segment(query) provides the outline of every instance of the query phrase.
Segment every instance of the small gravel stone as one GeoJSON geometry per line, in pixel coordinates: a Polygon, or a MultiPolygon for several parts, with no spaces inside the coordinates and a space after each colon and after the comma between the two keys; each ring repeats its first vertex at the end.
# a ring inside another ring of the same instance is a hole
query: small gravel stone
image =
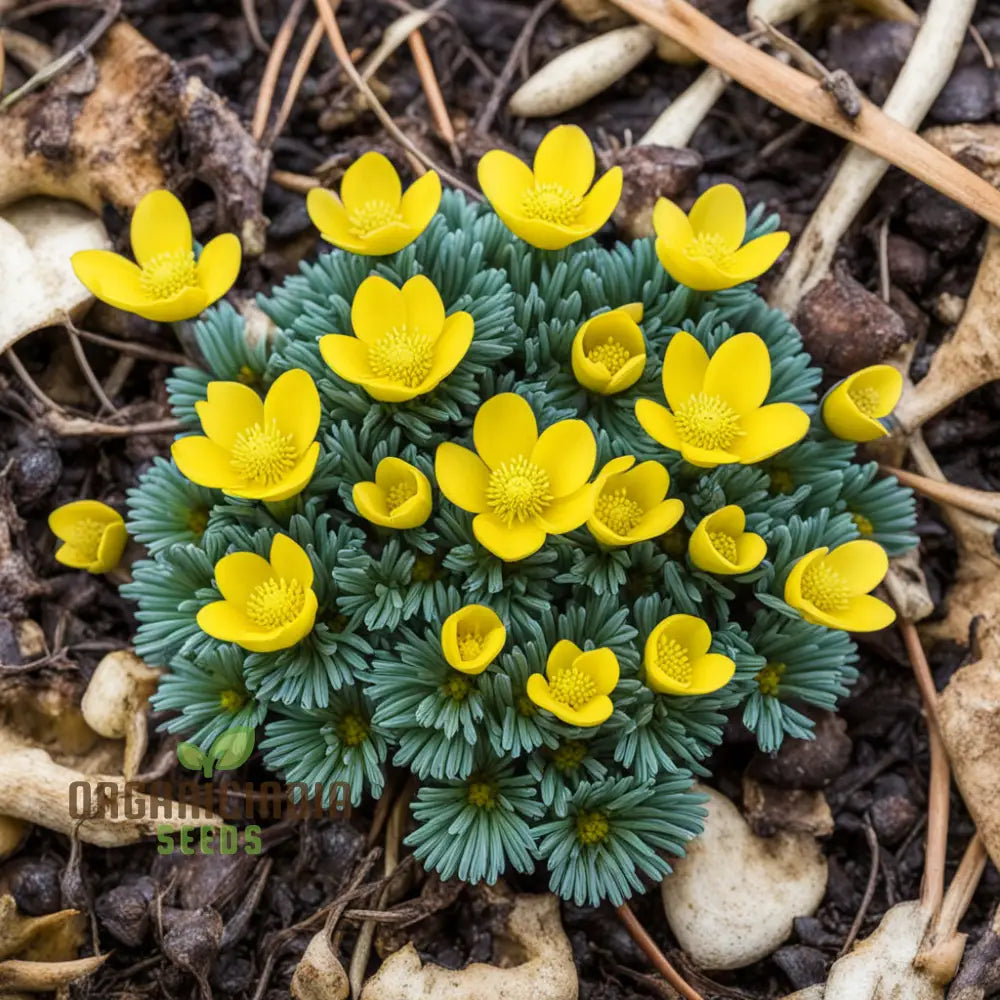
{"type": "Polygon", "coordinates": [[[60,866],[53,861],[43,860],[27,860],[20,863],[15,863],[12,871],[8,869],[10,880],[10,891],[19,909],[28,916],[40,916],[56,912],[61,909],[60,876],[60,866]]]}
{"type": "Polygon", "coordinates": [[[899,22],[877,20],[853,29],[831,32],[827,64],[830,69],[842,69],[849,73],[855,83],[867,93],[875,103],[881,105],[891,89],[912,45],[916,30],[914,26],[899,22]]]}
{"type": "Polygon", "coordinates": [[[929,266],[929,254],[925,248],[907,237],[896,234],[889,234],[887,242],[887,253],[891,280],[911,292],[919,292],[928,278],[929,266]]]}
{"type": "Polygon", "coordinates": [[[772,957],[774,962],[784,973],[794,990],[801,990],[826,980],[826,958],[822,952],[814,948],[803,945],[788,945],[777,950],[772,957]]]}
{"type": "Polygon", "coordinates": [[[627,147],[616,154],[612,162],[622,167],[623,175],[622,196],[614,212],[613,219],[618,230],[629,240],[653,235],[652,214],[655,203],[661,196],[675,200],[689,188],[702,169],[702,157],[694,150],[651,145],[627,147]]]}
{"type": "Polygon", "coordinates": [[[979,235],[983,222],[975,213],[928,187],[920,184],[906,199],[906,223],[913,235],[924,245],[934,249],[946,257],[954,257],[968,250],[979,235]]]}
{"type": "Polygon", "coordinates": [[[846,733],[846,722],[834,713],[818,712],[814,714],[816,723],[814,740],[786,739],[779,751],[769,756],[758,752],[751,761],[747,774],[757,781],[786,788],[822,789],[844,772],[850,760],[853,742],[846,733]]]}
{"type": "Polygon", "coordinates": [[[996,96],[996,78],[994,72],[982,64],[959,68],[950,78],[929,111],[929,117],[939,124],[953,124],[986,121],[993,113],[996,96]]]}

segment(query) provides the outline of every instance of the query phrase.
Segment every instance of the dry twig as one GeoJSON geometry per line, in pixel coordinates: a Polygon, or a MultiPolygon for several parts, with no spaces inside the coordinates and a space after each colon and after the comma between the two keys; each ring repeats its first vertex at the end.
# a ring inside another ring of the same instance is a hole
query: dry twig
{"type": "Polygon", "coordinates": [[[688,984],[672,965],[626,903],[624,903],[616,909],[616,913],[630,935],[639,946],[655,968],[685,1000],[704,1000],[701,994],[688,984]]]}
{"type": "Polygon", "coordinates": [[[282,64],[292,41],[297,26],[308,0],[294,0],[279,30],[266,64],[251,125],[251,133],[256,141],[260,143],[266,131],[268,119],[273,101],[282,64]]]}
{"type": "Polygon", "coordinates": [[[421,33],[417,28],[408,37],[408,42],[428,104],[438,132],[442,139],[449,145],[452,156],[456,164],[461,161],[456,144],[456,136],[428,49],[421,33]]]}

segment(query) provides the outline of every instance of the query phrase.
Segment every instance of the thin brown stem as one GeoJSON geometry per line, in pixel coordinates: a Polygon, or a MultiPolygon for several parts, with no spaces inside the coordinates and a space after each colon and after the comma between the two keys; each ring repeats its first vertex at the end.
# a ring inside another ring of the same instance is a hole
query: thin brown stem
{"type": "Polygon", "coordinates": [[[705,1000],[702,996],[682,978],[640,922],[626,902],[616,908],[616,913],[630,935],[657,970],[678,993],[686,1000],[705,1000]]]}
{"type": "Polygon", "coordinates": [[[882,470],[895,476],[901,484],[908,486],[929,499],[952,506],[1000,524],[1000,494],[994,492],[974,489],[949,482],[938,480],[909,471],[890,466],[882,466],[882,470]]]}
{"type": "Polygon", "coordinates": [[[880,852],[877,836],[866,815],[863,828],[871,856],[870,870],[862,900],[839,954],[843,956],[851,949],[859,933],[865,917],[873,899],[878,880],[880,852]]]}
{"type": "Polygon", "coordinates": [[[193,361],[185,355],[179,353],[160,350],[143,344],[120,340],[75,327],[74,332],[82,339],[117,351],[122,354],[129,355],[147,360],[157,361],[173,365],[191,365],[193,361]]]}
{"type": "Polygon", "coordinates": [[[264,136],[282,65],[307,2],[307,0],[295,0],[280,27],[269,55],[262,78],[251,126],[251,133],[258,144],[264,136]]]}
{"type": "Polygon", "coordinates": [[[418,28],[408,36],[408,42],[427,102],[439,134],[452,150],[453,157],[457,158],[456,136],[432,61],[424,39],[418,28]]]}
{"type": "Polygon", "coordinates": [[[65,328],[70,341],[72,351],[83,376],[103,409],[115,413],[118,409],[106,393],[101,383],[94,372],[87,358],[79,338],[70,324],[66,324],[65,328]]]}
{"type": "Polygon", "coordinates": [[[276,119],[267,133],[264,145],[271,146],[284,129],[303,83],[323,37],[323,27],[321,21],[317,18],[305,42],[294,67],[290,80],[276,119]]]}

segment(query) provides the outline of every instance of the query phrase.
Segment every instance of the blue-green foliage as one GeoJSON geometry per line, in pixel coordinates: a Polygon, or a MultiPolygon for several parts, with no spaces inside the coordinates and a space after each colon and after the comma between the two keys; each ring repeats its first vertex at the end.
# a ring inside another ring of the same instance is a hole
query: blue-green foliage
{"type": "MultiPolygon", "coordinates": [[[[149,662],[169,668],[154,704],[178,712],[166,725],[206,749],[229,724],[264,725],[265,763],[292,782],[348,782],[355,805],[365,792],[381,795],[389,762],[410,769],[421,783],[411,810],[418,826],[408,839],[418,858],[445,877],[492,882],[506,870],[529,871],[537,861],[549,868],[552,890],[579,903],[620,902],[670,870],[667,860],[701,829],[702,813],[692,787],[731,717],[741,719],[765,751],[776,750],[785,736],[811,737],[808,705],[832,710],[856,677],[856,651],[849,636],[806,623],[781,597],[793,561],[813,549],[869,535],[895,554],[913,545],[914,501],[895,481],[853,461],[855,446],[832,439],[816,418],[806,439],[757,467],[693,468],[646,436],[633,415],[637,398],[659,398],[663,351],[676,330],[688,330],[711,351],[737,332],[754,331],[767,343],[773,371],[768,402],[791,401],[814,415],[820,378],[790,321],[745,286],[709,295],[678,286],[660,267],[650,239],[606,249],[589,239],[558,252],[539,252],[512,236],[491,211],[446,191],[438,214],[417,242],[389,258],[369,259],[334,250],[309,263],[259,304],[274,325],[272,340],[249,346],[241,318],[225,304],[209,311],[195,329],[209,370],[178,369],[169,383],[171,404],[188,431],[199,429],[195,408],[211,379],[239,380],[264,390],[281,372],[298,366],[314,377],[322,400],[321,455],[311,485],[282,510],[190,485],[169,462],[158,461],[129,494],[132,532],[150,549],[123,592],[138,603],[136,648],[149,662]],[[514,390],[530,402],[541,428],[570,416],[587,420],[598,439],[599,463],[627,454],[664,463],[686,515],[665,537],[616,550],[605,549],[584,529],[550,539],[537,554],[508,565],[476,543],[469,516],[436,493],[433,515],[422,527],[393,534],[370,526],[353,507],[352,490],[386,456],[402,457],[433,479],[433,449],[443,441],[469,442],[474,414],[484,398],[514,390]],[[399,284],[420,272],[432,278],[449,312],[466,309],[475,318],[475,340],[461,364],[433,392],[402,404],[375,403],[361,387],[341,380],[323,363],[316,340],[327,333],[351,333],[350,304],[360,283],[373,272],[399,284]],[[319,610],[314,631],[295,648],[253,654],[206,636],[194,620],[200,607],[218,598],[212,567],[228,551],[267,553],[275,532],[287,532],[312,559],[319,610]],[[621,670],[610,720],[592,730],[569,727],[530,702],[525,687],[559,639],[615,651],[621,670]],[[702,616],[713,630],[713,648],[737,663],[733,681],[714,693],[690,697],[657,695],[645,683],[642,646],[660,619],[677,612],[702,616]],[[636,384],[611,398],[590,394],[573,377],[569,353],[578,326],[597,311],[641,301],[648,366],[636,384]],[[691,566],[686,540],[702,516],[737,503],[769,545],[766,561],[743,577],[716,578],[691,566]],[[489,605],[508,629],[506,649],[484,673],[468,677],[447,666],[438,636],[445,617],[469,602],[489,605]]],[[[775,227],[757,212],[750,217],[753,235],[775,227]]]]}

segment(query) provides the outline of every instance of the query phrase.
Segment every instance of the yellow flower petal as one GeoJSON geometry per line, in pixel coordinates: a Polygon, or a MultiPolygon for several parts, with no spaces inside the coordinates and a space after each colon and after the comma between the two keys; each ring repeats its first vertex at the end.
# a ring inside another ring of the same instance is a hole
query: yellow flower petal
{"type": "Polygon", "coordinates": [[[255,553],[249,552],[235,552],[223,557],[215,566],[215,583],[224,600],[239,608],[245,608],[249,597],[256,588],[276,575],[267,559],[255,553]]]}
{"type": "Polygon", "coordinates": [[[837,615],[838,627],[850,632],[866,632],[875,631],[888,627],[896,620],[896,613],[890,605],[870,595],[860,595],[851,599],[848,608],[837,615]]]}
{"type": "Polygon", "coordinates": [[[694,238],[695,234],[687,214],[675,202],[661,196],[655,203],[653,213],[653,223],[658,243],[662,241],[667,245],[682,249],[688,245],[694,238]]]}
{"type": "Polygon", "coordinates": [[[269,425],[274,421],[283,433],[291,435],[297,452],[302,455],[317,436],[321,415],[321,409],[318,391],[312,377],[302,369],[290,369],[279,376],[268,390],[263,407],[264,420],[269,425]]]}
{"type": "Polygon", "coordinates": [[[435,345],[435,357],[424,384],[431,389],[454,371],[465,357],[472,342],[474,334],[474,322],[470,313],[459,311],[447,317],[440,335],[435,345]]]}
{"type": "Polygon", "coordinates": [[[647,399],[637,399],[635,405],[635,415],[640,425],[649,436],[666,448],[677,451],[681,449],[681,440],[676,428],[676,424],[673,416],[664,406],[647,399]]]}
{"type": "Polygon", "coordinates": [[[713,468],[719,465],[736,463],[743,460],[731,451],[727,451],[720,449],[710,449],[699,447],[683,442],[680,449],[683,458],[690,464],[704,468],[713,468]]]}
{"type": "Polygon", "coordinates": [[[902,391],[903,381],[901,373],[895,368],[885,365],[876,365],[857,371],[833,388],[824,400],[822,406],[822,413],[825,424],[833,434],[845,440],[862,442],[873,441],[889,433],[878,419],[888,415],[898,402],[902,391]],[[859,405],[859,398],[866,402],[864,411],[859,405]]]}
{"type": "Polygon", "coordinates": [[[743,533],[736,541],[738,558],[736,563],[740,568],[739,572],[748,572],[760,564],[767,555],[767,544],[763,537],[751,532],[743,533]]]}
{"type": "Polygon", "coordinates": [[[504,213],[514,212],[520,215],[523,207],[523,199],[525,192],[534,186],[534,178],[531,168],[511,153],[498,149],[487,152],[479,161],[477,173],[480,186],[484,194],[493,207],[502,218],[504,213]]]}
{"type": "Polygon", "coordinates": [[[602,647],[582,652],[576,660],[575,665],[578,669],[583,671],[592,679],[599,695],[608,695],[614,690],[618,683],[620,675],[620,669],[618,660],[612,649],[605,647],[602,647]]]}
{"type": "Polygon", "coordinates": [[[437,339],[441,332],[445,321],[445,309],[439,293],[433,283],[425,275],[416,275],[404,283],[401,290],[407,317],[407,330],[418,331],[433,340],[437,339]]]}
{"type": "Polygon", "coordinates": [[[771,378],[771,365],[769,352],[763,340],[756,333],[739,333],[726,341],[716,350],[709,362],[704,379],[704,390],[706,394],[720,397],[738,414],[743,415],[758,409],[763,403],[770,388],[771,378]]]}
{"type": "Polygon", "coordinates": [[[696,234],[712,234],[721,237],[724,247],[730,251],[735,251],[743,241],[746,229],[746,211],[743,197],[735,186],[727,183],[722,183],[713,186],[705,191],[695,202],[689,214],[691,226],[696,234]]]}
{"type": "Polygon", "coordinates": [[[442,194],[440,178],[436,172],[431,170],[415,180],[402,195],[400,209],[404,222],[410,233],[410,242],[423,233],[438,210],[442,194]]]}
{"type": "Polygon", "coordinates": [[[359,514],[367,520],[382,527],[391,527],[391,516],[387,505],[385,491],[372,481],[363,481],[355,484],[352,489],[352,500],[359,514]]]}
{"type": "Polygon", "coordinates": [[[435,477],[441,491],[447,499],[462,509],[475,513],[482,513],[488,510],[487,493],[491,472],[480,457],[468,449],[450,442],[444,442],[438,448],[435,457],[435,477]]]}
{"type": "Polygon", "coordinates": [[[72,254],[71,262],[74,272],[83,285],[97,298],[125,311],[132,311],[134,306],[146,304],[148,300],[141,284],[141,271],[133,262],[118,254],[104,250],[85,250],[72,254]]]}
{"type": "Polygon", "coordinates": [[[738,282],[728,275],[722,273],[717,266],[702,258],[693,259],[687,256],[683,247],[659,237],[654,244],[659,261],[668,274],[678,283],[699,291],[713,291],[731,287],[738,282]]]}
{"type": "Polygon", "coordinates": [[[735,672],[735,662],[730,658],[721,654],[709,653],[696,660],[693,666],[691,681],[685,693],[692,696],[711,693],[720,689],[730,682],[735,672]]]}
{"type": "Polygon", "coordinates": [[[686,648],[693,660],[699,658],[707,653],[711,645],[712,639],[711,631],[706,621],[697,616],[685,614],[677,614],[668,617],[664,622],[669,622],[668,631],[670,635],[686,648]]]}
{"type": "Polygon", "coordinates": [[[273,538],[269,555],[270,565],[276,576],[288,580],[297,580],[306,589],[311,588],[314,581],[314,570],[308,553],[289,536],[277,533],[273,538]]]}
{"type": "Polygon", "coordinates": [[[91,573],[102,573],[109,572],[117,566],[124,552],[128,539],[127,529],[121,519],[117,522],[108,524],[105,528],[99,544],[97,558],[89,568],[91,573]]]}
{"type": "Polygon", "coordinates": [[[441,627],[441,645],[446,660],[451,667],[465,674],[476,675],[484,671],[501,652],[506,640],[506,629],[496,613],[486,606],[473,604],[462,607],[447,618],[441,627]],[[469,659],[464,659],[458,636],[472,632],[479,634],[482,644],[479,654],[469,659]]]}
{"type": "Polygon", "coordinates": [[[243,645],[240,640],[257,629],[243,610],[224,600],[211,603],[200,609],[196,617],[197,624],[205,633],[223,642],[234,642],[243,645]]]}
{"type": "Polygon", "coordinates": [[[181,250],[188,251],[192,249],[193,241],[189,217],[181,202],[170,191],[159,189],[146,194],[136,206],[131,220],[130,235],[133,254],[140,266],[144,266],[157,255],[181,250]]]}
{"type": "Polygon", "coordinates": [[[570,227],[550,222],[543,219],[531,218],[519,213],[510,212],[497,208],[497,214],[512,232],[521,239],[533,246],[545,250],[560,250],[589,234],[576,227],[570,227]]]}
{"type": "Polygon", "coordinates": [[[152,300],[130,305],[125,304],[118,306],[153,322],[171,323],[193,318],[199,315],[207,306],[207,296],[201,288],[190,287],[184,289],[170,299],[152,300]]]}
{"type": "Polygon", "coordinates": [[[591,428],[582,420],[570,419],[560,421],[547,428],[542,432],[530,454],[530,460],[548,472],[550,491],[555,498],[561,498],[579,489],[592,475],[597,455],[596,442],[591,428]]]}
{"type": "Polygon", "coordinates": [[[425,385],[420,385],[413,387],[408,387],[388,378],[370,378],[361,383],[366,392],[376,401],[395,403],[406,401],[412,399],[431,388],[425,385]]]}
{"type": "Polygon", "coordinates": [[[898,403],[903,389],[903,376],[899,370],[889,365],[873,365],[854,373],[848,380],[855,389],[870,391],[877,396],[878,402],[874,409],[873,416],[884,417],[889,415],[898,403]]]}
{"type": "Polygon", "coordinates": [[[709,532],[720,531],[735,537],[740,535],[745,531],[746,519],[745,512],[737,505],[731,504],[718,509],[703,520],[709,532]]]}
{"type": "Polygon", "coordinates": [[[301,492],[311,480],[318,460],[320,447],[318,442],[314,442],[306,450],[296,464],[282,480],[270,485],[251,485],[243,482],[233,487],[221,486],[224,492],[247,499],[254,499],[275,502],[295,496],[301,492]]]}
{"type": "Polygon", "coordinates": [[[346,210],[339,198],[334,192],[324,188],[312,188],[307,195],[307,211],[313,224],[327,241],[339,246],[341,238],[346,237],[353,241],[354,237],[350,232],[350,225],[346,210]]]}
{"type": "MultiPolygon", "coordinates": [[[[389,512],[387,502],[382,504],[387,516],[385,525],[396,530],[405,530],[417,527],[425,523],[431,514],[433,503],[432,489],[429,481],[422,471],[406,462],[393,457],[388,457],[381,460],[376,470],[376,482],[384,497],[393,486],[404,483],[414,490],[413,494],[389,512]]],[[[359,484],[355,488],[356,492],[358,487],[372,484],[359,484]]],[[[356,505],[361,509],[355,494],[356,505]]]]}
{"type": "Polygon", "coordinates": [[[845,579],[849,584],[852,594],[861,594],[869,592],[882,582],[889,568],[888,556],[882,546],[871,540],[860,539],[847,542],[831,550],[824,558],[824,564],[845,579]]]}
{"type": "Polygon", "coordinates": [[[676,412],[690,397],[703,391],[710,360],[706,350],[696,338],[685,331],[678,331],[672,336],[665,353],[663,366],[662,381],[665,397],[670,408],[676,412]]]}
{"type": "Polygon", "coordinates": [[[745,415],[741,419],[743,436],[736,439],[730,447],[744,465],[760,462],[799,441],[805,436],[809,428],[809,417],[803,410],[791,403],[773,403],[745,415]]]}
{"type": "Polygon", "coordinates": [[[65,504],[55,509],[48,516],[48,527],[58,539],[65,540],[72,529],[82,520],[91,520],[101,524],[124,523],[121,515],[107,504],[91,499],[84,499],[65,504]]]}
{"type": "Polygon", "coordinates": [[[824,423],[833,435],[843,440],[869,443],[887,435],[888,431],[879,420],[864,413],[859,409],[855,401],[850,397],[847,384],[842,382],[832,390],[823,401],[821,410],[824,423]]]}
{"type": "Polygon", "coordinates": [[[258,394],[248,386],[238,382],[214,381],[207,385],[207,400],[195,402],[195,409],[206,436],[215,444],[226,450],[231,449],[238,435],[264,419],[264,406],[258,394]]]}
{"type": "Polygon", "coordinates": [[[580,198],[588,191],[594,179],[596,163],[593,145],[583,129],[575,125],[559,125],[550,130],[542,139],[535,153],[533,164],[534,181],[539,184],[555,184],[566,188],[580,198]]]}
{"type": "Polygon", "coordinates": [[[362,236],[358,242],[359,249],[355,250],[345,242],[340,245],[345,249],[358,253],[371,256],[387,256],[398,252],[410,244],[418,234],[404,222],[394,221],[371,231],[362,236]]]}
{"type": "Polygon", "coordinates": [[[514,393],[507,392],[495,395],[481,405],[474,420],[473,435],[476,451],[490,469],[494,470],[504,463],[521,456],[530,456],[538,440],[537,425],[533,411],[526,400],[514,393]]]}
{"type": "Polygon", "coordinates": [[[680,520],[684,512],[684,503],[678,499],[667,499],[657,504],[648,511],[629,534],[630,542],[642,541],[656,538],[673,528],[680,520]]]}
{"type": "Polygon", "coordinates": [[[648,511],[664,499],[669,488],[669,474],[666,468],[658,462],[646,461],[619,475],[614,488],[624,487],[630,496],[642,507],[648,511]]]}
{"type": "Polygon", "coordinates": [[[621,198],[623,183],[623,173],[621,167],[615,166],[602,175],[584,197],[574,228],[577,232],[575,239],[579,240],[593,234],[607,223],[621,198]]]}
{"type": "Polygon", "coordinates": [[[206,437],[195,435],[180,438],[171,445],[171,454],[181,474],[198,485],[217,488],[225,490],[237,488],[244,484],[244,480],[232,469],[230,453],[206,437]]]}
{"type": "Polygon", "coordinates": [[[584,524],[593,513],[596,496],[596,485],[586,483],[575,492],[552,501],[542,514],[538,515],[537,521],[548,533],[561,534],[574,530],[584,524]]]}
{"type": "Polygon", "coordinates": [[[320,338],[319,347],[322,358],[329,368],[341,378],[350,383],[363,385],[375,378],[370,362],[368,346],[358,338],[330,333],[320,338]]]}
{"type": "Polygon", "coordinates": [[[770,269],[787,247],[790,239],[789,232],[776,232],[761,236],[751,241],[736,251],[729,266],[729,272],[737,283],[755,279],[770,269]]]}
{"type": "Polygon", "coordinates": [[[318,608],[318,600],[314,591],[310,589],[306,592],[303,608],[296,620],[284,629],[280,644],[273,645],[269,651],[291,647],[295,645],[311,633],[314,627],[318,608]]]}
{"type": "Polygon", "coordinates": [[[518,561],[532,555],[541,548],[545,541],[546,533],[542,528],[531,522],[508,525],[493,514],[483,513],[476,516],[473,522],[473,531],[478,542],[500,559],[509,562],[518,561]]]}
{"type": "Polygon", "coordinates": [[[204,248],[197,262],[197,273],[199,283],[206,296],[206,307],[223,297],[233,286],[238,276],[242,260],[242,247],[239,239],[235,234],[227,233],[213,238],[204,248]]]}
{"type": "Polygon", "coordinates": [[[689,540],[688,551],[692,563],[699,569],[705,572],[727,575],[736,572],[735,567],[716,546],[711,539],[709,527],[710,518],[703,518],[696,527],[689,540]]]}
{"type": "Polygon", "coordinates": [[[407,320],[406,302],[399,288],[389,281],[377,275],[371,275],[360,284],[352,303],[351,314],[352,328],[357,338],[366,344],[377,344],[386,333],[392,329],[405,327],[407,320]]]}
{"type": "Polygon", "coordinates": [[[346,169],[341,182],[340,197],[348,213],[352,212],[370,202],[383,202],[395,208],[401,204],[402,187],[399,175],[389,159],[380,153],[371,151],[364,154],[346,169]]]}
{"type": "Polygon", "coordinates": [[[551,679],[563,671],[571,667],[583,651],[575,643],[568,639],[561,639],[550,649],[546,663],[546,676],[551,679]]]}

